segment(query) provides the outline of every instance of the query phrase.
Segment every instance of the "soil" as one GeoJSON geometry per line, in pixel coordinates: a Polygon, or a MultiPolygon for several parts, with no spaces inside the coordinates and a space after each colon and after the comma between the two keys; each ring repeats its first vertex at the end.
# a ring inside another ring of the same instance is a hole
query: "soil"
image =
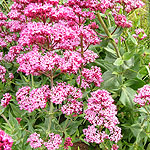
{"type": "Polygon", "coordinates": [[[73,144],[72,150],[78,150],[78,146],[80,149],[81,150],[88,150],[88,145],[84,143],[80,142],[77,142],[73,144]]]}

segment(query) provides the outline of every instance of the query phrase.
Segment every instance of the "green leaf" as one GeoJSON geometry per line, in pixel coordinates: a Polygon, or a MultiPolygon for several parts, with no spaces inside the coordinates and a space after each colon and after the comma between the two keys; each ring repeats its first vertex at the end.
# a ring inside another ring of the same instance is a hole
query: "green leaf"
{"type": "Polygon", "coordinates": [[[1,0],[0,3],[1,6],[3,2],[3,0],[1,0]]]}
{"type": "Polygon", "coordinates": [[[127,52],[126,53],[125,52],[123,56],[123,60],[126,60],[124,61],[131,59],[129,58],[133,57],[134,54],[131,52],[127,52]]]}
{"type": "Polygon", "coordinates": [[[107,46],[107,47],[104,48],[104,49],[113,54],[117,54],[116,53],[114,50],[107,46]]]}
{"type": "Polygon", "coordinates": [[[143,129],[139,123],[131,125],[131,127],[130,128],[133,134],[136,138],[136,143],[139,143],[142,139],[146,137],[146,134],[143,129]]]}
{"type": "Polygon", "coordinates": [[[146,150],[150,150],[150,143],[149,143],[146,150]]]}
{"type": "Polygon", "coordinates": [[[124,106],[132,108],[134,104],[133,100],[134,98],[134,96],[136,93],[132,88],[128,87],[122,87],[122,90],[120,100],[124,106]]]}
{"type": "Polygon", "coordinates": [[[13,128],[18,129],[19,129],[19,125],[17,119],[14,117],[13,116],[9,110],[9,122],[13,128]]]}
{"type": "Polygon", "coordinates": [[[20,108],[12,103],[10,103],[11,109],[13,112],[13,114],[17,117],[22,117],[22,115],[27,111],[23,110],[20,110],[20,108]]]}
{"type": "Polygon", "coordinates": [[[68,135],[73,135],[76,131],[77,130],[79,125],[84,121],[82,120],[78,121],[75,121],[70,124],[67,130],[68,135]]]}
{"type": "Polygon", "coordinates": [[[124,60],[123,62],[122,58],[117,58],[115,62],[113,63],[115,66],[119,66],[123,64],[124,60]]]}
{"type": "Polygon", "coordinates": [[[135,90],[137,90],[139,88],[143,87],[145,84],[146,83],[142,80],[137,78],[133,78],[135,79],[127,80],[124,85],[127,86],[129,86],[135,90]]]}
{"type": "Polygon", "coordinates": [[[146,49],[145,51],[144,49],[145,54],[150,54],[150,49],[146,49]]]}
{"type": "Polygon", "coordinates": [[[104,81],[101,86],[102,88],[108,90],[112,90],[112,91],[120,88],[120,85],[118,77],[116,74],[112,74],[112,72],[110,71],[106,71],[102,76],[102,78],[104,81]]]}

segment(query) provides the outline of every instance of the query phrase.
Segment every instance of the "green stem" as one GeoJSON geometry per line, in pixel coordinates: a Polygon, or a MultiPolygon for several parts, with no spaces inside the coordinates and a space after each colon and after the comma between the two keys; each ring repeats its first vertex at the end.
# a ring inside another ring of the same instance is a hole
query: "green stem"
{"type": "MultiPolygon", "coordinates": [[[[53,114],[53,104],[54,103],[50,102],[50,109],[49,113],[50,117],[49,115],[49,120],[48,133],[50,131],[52,122],[53,114]]],[[[54,72],[50,71],[50,75],[51,83],[51,91],[53,88],[53,73],[54,72]]]]}
{"type": "Polygon", "coordinates": [[[34,86],[34,79],[33,75],[31,75],[32,85],[32,89],[34,86]]]}
{"type": "MultiPolygon", "coordinates": [[[[83,53],[84,55],[83,44],[83,38],[82,34],[80,39],[81,49],[81,55],[82,59],[84,57],[83,53]]],[[[84,65],[83,67],[83,62],[81,65],[81,74],[79,87],[81,87],[82,81],[82,72],[84,65]]]]}
{"type": "Polygon", "coordinates": [[[129,52],[129,51],[126,41],[124,41],[125,47],[127,52],[129,52]]]}
{"type": "Polygon", "coordinates": [[[150,117],[150,113],[148,109],[144,106],[143,106],[147,112],[147,113],[150,117]]]}
{"type": "Polygon", "coordinates": [[[112,36],[105,24],[102,18],[101,17],[100,13],[99,12],[95,13],[97,14],[98,19],[104,30],[107,35],[111,40],[111,42],[114,47],[118,58],[121,58],[121,55],[117,46],[117,45],[112,37],[112,36]]]}
{"type": "Polygon", "coordinates": [[[7,123],[10,127],[11,129],[12,127],[7,118],[2,114],[1,115],[3,118],[7,123]]]}
{"type": "Polygon", "coordinates": [[[5,0],[3,0],[4,3],[8,12],[10,12],[10,10],[5,0]]]}

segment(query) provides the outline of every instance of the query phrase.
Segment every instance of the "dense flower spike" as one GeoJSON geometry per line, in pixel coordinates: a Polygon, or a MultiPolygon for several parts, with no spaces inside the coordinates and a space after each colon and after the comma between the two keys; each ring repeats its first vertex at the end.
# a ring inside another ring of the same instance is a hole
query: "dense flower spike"
{"type": "MultiPolygon", "coordinates": [[[[88,107],[85,111],[86,116],[85,117],[90,123],[94,125],[93,127],[89,127],[89,129],[84,130],[85,135],[86,135],[86,139],[87,141],[91,141],[91,136],[89,140],[88,137],[87,135],[90,134],[94,135],[93,131],[94,132],[96,133],[94,134],[100,137],[101,136],[106,138],[106,137],[113,141],[117,143],[121,138],[122,137],[121,133],[121,129],[115,125],[119,124],[118,118],[116,117],[117,111],[116,112],[116,107],[113,103],[114,101],[110,95],[106,90],[98,90],[96,91],[91,93],[92,98],[91,96],[88,100],[88,107]],[[106,135],[104,132],[99,133],[99,131],[97,134],[97,129],[95,128],[92,132],[90,128],[94,128],[94,126],[98,126],[103,127],[109,129],[110,132],[108,137],[106,135]]],[[[97,137],[95,138],[100,141],[97,142],[104,142],[102,141],[101,140],[105,138],[99,139],[97,139],[97,137]]]]}
{"type": "Polygon", "coordinates": [[[9,103],[12,98],[12,97],[9,93],[5,93],[4,95],[3,93],[3,98],[1,100],[1,106],[6,107],[9,103]]]}
{"type": "Polygon", "coordinates": [[[8,54],[7,53],[4,57],[4,61],[5,60],[9,62],[15,61],[13,60],[17,57],[15,56],[18,56],[23,49],[22,46],[17,45],[19,46],[14,46],[10,47],[8,54]]]}
{"type": "Polygon", "coordinates": [[[81,114],[82,113],[83,103],[81,102],[79,102],[73,99],[68,99],[68,100],[67,104],[66,104],[61,107],[61,112],[62,110],[63,114],[70,115],[74,114],[73,115],[81,114]]]}
{"type": "Polygon", "coordinates": [[[96,91],[91,93],[91,96],[93,96],[88,99],[88,109],[85,110],[85,114],[86,114],[85,118],[92,124],[96,126],[97,125],[102,126],[102,125],[107,128],[111,127],[109,126],[115,126],[113,125],[119,124],[118,118],[116,117],[117,111],[116,112],[116,107],[113,103],[114,101],[110,95],[110,93],[105,90],[98,90],[96,91]]]}
{"type": "Polygon", "coordinates": [[[135,9],[140,8],[145,5],[144,4],[141,0],[116,0],[116,2],[117,2],[124,6],[126,12],[128,13],[135,9]]]}
{"type": "Polygon", "coordinates": [[[18,91],[16,94],[16,96],[19,106],[21,110],[24,109],[28,111],[29,113],[35,110],[35,109],[44,108],[46,107],[46,103],[49,98],[51,92],[49,88],[48,89],[48,85],[45,85],[40,88],[33,89],[31,92],[29,92],[31,88],[27,86],[20,89],[18,91]]]}
{"type": "Polygon", "coordinates": [[[12,150],[13,140],[11,137],[2,130],[0,128],[0,149],[3,150],[12,150]]]}
{"type": "Polygon", "coordinates": [[[106,131],[104,131],[100,133],[100,132],[97,128],[96,129],[94,125],[90,126],[88,126],[88,129],[83,129],[83,132],[86,137],[85,138],[86,141],[91,143],[95,143],[94,142],[98,144],[102,143],[103,141],[104,143],[104,139],[109,139],[109,136],[104,132],[106,131]]]}
{"type": "MultiPolygon", "coordinates": [[[[127,12],[125,13],[128,13],[135,9],[142,7],[145,4],[140,0],[99,0],[101,1],[95,0],[81,0],[83,1],[75,0],[68,0],[67,6],[68,5],[73,8],[74,12],[76,12],[78,16],[82,16],[83,15],[79,12],[85,13],[86,14],[87,13],[84,8],[88,8],[92,11],[93,10],[98,10],[102,12],[103,13],[105,13],[108,9],[113,11],[114,12],[115,10],[114,20],[115,18],[115,23],[119,26],[123,27],[124,29],[125,27],[128,28],[132,26],[132,25],[131,21],[127,21],[127,17],[122,14],[116,13],[121,9],[125,9],[123,10],[127,12]]],[[[90,17],[91,16],[87,16],[85,17],[90,17]]],[[[84,17],[86,16],[83,16],[84,17]]]]}
{"type": "Polygon", "coordinates": [[[9,73],[9,77],[11,81],[14,77],[13,73],[9,73]]]}
{"type": "Polygon", "coordinates": [[[128,28],[132,27],[132,22],[131,21],[127,21],[127,19],[125,15],[119,14],[120,15],[114,14],[114,19],[117,26],[120,26],[124,28],[128,28]]]}
{"type": "Polygon", "coordinates": [[[69,148],[67,147],[72,146],[73,146],[72,139],[73,138],[67,137],[65,140],[64,145],[64,149],[68,150],[69,148]]]}
{"type": "Polygon", "coordinates": [[[142,88],[138,89],[137,93],[139,93],[135,95],[134,102],[140,104],[140,106],[145,106],[146,104],[149,105],[150,103],[150,86],[148,85],[144,85],[142,88]]]}
{"type": "Polygon", "coordinates": [[[17,60],[17,61],[20,65],[18,69],[18,71],[24,72],[27,75],[31,74],[36,75],[44,74],[45,73],[49,71],[50,71],[56,67],[56,68],[59,67],[59,64],[61,61],[62,60],[60,56],[53,52],[49,52],[47,53],[43,56],[40,52],[36,51],[31,51],[27,53],[23,55],[23,54],[18,57],[17,60]]]}
{"type": "Polygon", "coordinates": [[[81,65],[83,62],[83,60],[80,54],[77,52],[72,51],[72,52],[67,51],[63,53],[65,54],[64,55],[62,63],[60,66],[60,68],[62,72],[73,73],[77,73],[77,72],[81,66],[81,65]]]}
{"type": "Polygon", "coordinates": [[[147,36],[143,29],[140,28],[136,29],[135,28],[135,33],[137,33],[132,35],[133,37],[138,39],[141,40],[142,40],[147,37],[147,36]]]}
{"type": "Polygon", "coordinates": [[[83,38],[83,44],[85,47],[86,48],[93,44],[93,45],[98,44],[100,43],[100,39],[97,35],[95,31],[94,31],[88,26],[80,26],[80,27],[76,25],[72,26],[68,25],[68,23],[63,21],[58,21],[60,22],[56,23],[52,26],[52,24],[45,24],[41,22],[36,23],[36,22],[31,23],[31,22],[28,23],[26,28],[23,29],[20,35],[19,42],[22,46],[29,46],[33,44],[48,45],[48,49],[50,50],[59,49],[73,50],[77,47],[80,46],[80,37],[82,34],[83,38]]]}
{"type": "Polygon", "coordinates": [[[119,146],[117,144],[113,144],[112,148],[110,149],[113,150],[118,150],[119,146]]]}
{"type": "Polygon", "coordinates": [[[5,67],[0,65],[0,78],[2,81],[3,82],[7,81],[5,79],[6,68],[5,67]]]}
{"type": "Polygon", "coordinates": [[[59,145],[62,143],[62,139],[59,134],[57,134],[51,133],[50,135],[49,133],[50,140],[49,138],[48,142],[44,142],[45,147],[49,150],[54,150],[59,149],[59,145]]]}
{"type": "MultiPolygon", "coordinates": [[[[94,86],[100,87],[101,82],[103,82],[102,77],[101,69],[100,68],[96,66],[92,66],[91,69],[91,70],[84,68],[82,72],[82,76],[85,78],[83,79],[82,80],[83,83],[81,83],[81,87],[85,88],[86,90],[86,87],[89,87],[89,84],[93,83],[96,85],[94,86]]],[[[78,84],[80,84],[80,80],[81,76],[78,76],[77,81],[78,84]]]]}
{"type": "Polygon", "coordinates": [[[32,134],[31,134],[29,138],[28,137],[27,142],[29,142],[31,147],[33,148],[37,148],[42,146],[43,141],[40,137],[40,134],[34,133],[32,134]]]}
{"type": "MultiPolygon", "coordinates": [[[[100,57],[97,55],[97,54],[90,50],[85,50],[83,54],[83,58],[82,58],[83,60],[83,64],[86,65],[88,63],[94,62],[96,58],[100,57]]],[[[81,49],[79,49],[76,51],[80,53],[81,56],[81,49]]]]}
{"type": "Polygon", "coordinates": [[[58,83],[58,85],[52,88],[51,101],[56,104],[62,104],[62,103],[65,99],[66,101],[68,97],[70,97],[74,99],[82,98],[82,94],[81,90],[77,88],[70,85],[66,85],[66,83],[58,83]]]}
{"type": "Polygon", "coordinates": [[[38,3],[40,4],[35,3],[31,3],[28,5],[27,6],[24,11],[24,14],[28,17],[33,18],[37,18],[37,17],[43,20],[44,23],[46,23],[46,19],[48,18],[49,14],[50,13],[53,6],[53,5],[45,3],[46,4],[38,3]]]}

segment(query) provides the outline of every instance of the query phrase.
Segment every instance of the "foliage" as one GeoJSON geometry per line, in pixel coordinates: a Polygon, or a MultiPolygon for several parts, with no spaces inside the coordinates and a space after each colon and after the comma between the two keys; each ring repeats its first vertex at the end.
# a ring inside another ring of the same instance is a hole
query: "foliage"
{"type": "MultiPolygon", "coordinates": [[[[1,134],[9,135],[7,139],[13,140],[13,145],[10,144],[11,149],[16,150],[25,149],[29,150],[33,148],[55,150],[72,149],[72,144],[81,141],[88,145],[89,149],[109,149],[114,150],[118,149],[122,150],[131,149],[140,150],[149,149],[150,134],[150,116],[149,97],[150,93],[149,88],[150,73],[149,62],[150,53],[149,44],[149,36],[148,21],[144,17],[146,8],[141,1],[128,0],[128,2],[113,0],[108,2],[88,0],[79,1],[75,0],[62,1],[54,0],[20,0],[6,1],[4,0],[0,2],[1,11],[0,14],[0,38],[0,64],[0,89],[1,93],[0,122],[1,134]],[[142,93],[140,99],[136,100],[135,97],[138,97],[136,93],[142,93]],[[130,2],[134,2],[135,6],[132,6],[130,2]],[[144,105],[140,101],[144,101],[144,105]]],[[[2,139],[0,139],[0,148],[6,149],[2,139]]]]}

